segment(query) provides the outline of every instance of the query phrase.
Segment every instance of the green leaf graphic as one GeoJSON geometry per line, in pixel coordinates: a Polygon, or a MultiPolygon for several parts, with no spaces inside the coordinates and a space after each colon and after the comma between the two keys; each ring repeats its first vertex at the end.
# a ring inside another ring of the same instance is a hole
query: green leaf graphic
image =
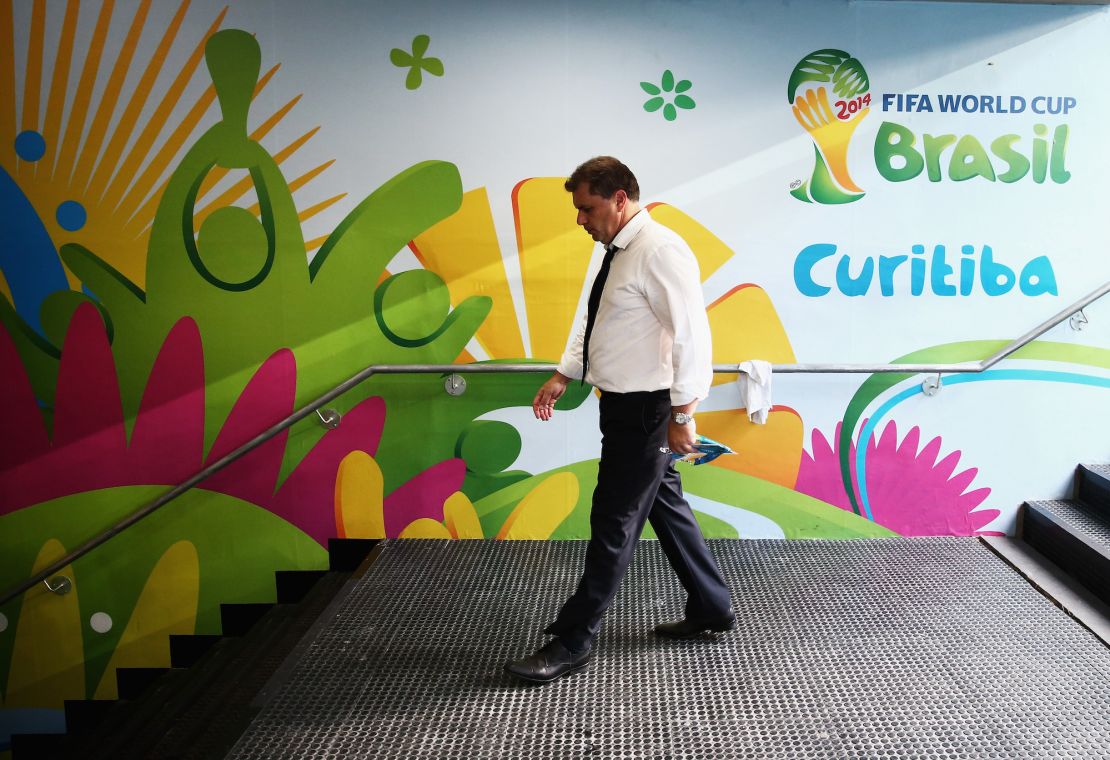
{"type": "Polygon", "coordinates": [[[869,79],[861,63],[856,58],[849,58],[838,66],[832,77],[834,93],[840,98],[847,99],[867,91],[869,87],[869,79]]]}
{"type": "Polygon", "coordinates": [[[410,69],[406,77],[405,84],[407,89],[414,90],[420,87],[422,82],[421,69],[434,76],[442,76],[444,72],[444,66],[441,60],[433,57],[425,58],[424,56],[430,43],[430,36],[421,34],[413,38],[412,45],[412,52],[408,53],[398,48],[391,49],[390,61],[397,67],[410,69]]]}
{"type": "Polygon", "coordinates": [[[793,104],[797,88],[807,82],[818,82],[825,83],[830,82],[833,73],[839,65],[849,58],[849,54],[843,51],[834,49],[822,49],[809,54],[796,65],[788,81],[788,102],[793,104]]]}
{"type": "Polygon", "coordinates": [[[435,76],[442,76],[444,73],[444,67],[441,60],[435,57],[424,59],[422,66],[427,72],[435,76]]]}

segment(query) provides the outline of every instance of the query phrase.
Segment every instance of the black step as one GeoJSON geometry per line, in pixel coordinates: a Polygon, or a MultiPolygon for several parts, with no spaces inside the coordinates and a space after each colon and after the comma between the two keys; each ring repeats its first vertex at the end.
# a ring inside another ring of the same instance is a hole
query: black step
{"type": "Polygon", "coordinates": [[[132,700],[136,698],[158,679],[169,671],[169,668],[133,667],[121,667],[116,670],[117,691],[119,700],[132,700]]]}
{"type": "MultiPolygon", "coordinates": [[[[100,723],[90,733],[72,735],[66,747],[68,757],[95,758],[142,756],[136,747],[131,746],[130,737],[137,727],[149,725],[165,718],[173,710],[167,706],[184,691],[188,689],[195,671],[191,669],[173,668],[151,684],[138,700],[126,701],[115,701],[111,709],[105,713],[100,723]]],[[[238,642],[240,638],[230,639],[221,637],[219,641],[206,652],[195,667],[200,668],[206,658],[210,658],[229,642],[238,642]]]]}
{"type": "Polygon", "coordinates": [[[186,670],[174,670],[145,693],[142,699],[131,703],[119,703],[115,716],[93,735],[83,736],[67,747],[73,757],[91,760],[113,758],[197,758],[222,757],[250,722],[256,712],[249,703],[347,581],[348,574],[325,573],[298,604],[261,605],[268,609],[244,635],[222,638],[201,655],[194,665],[186,670]]]}
{"type": "Polygon", "coordinates": [[[259,603],[221,604],[222,635],[173,635],[169,637],[171,668],[120,668],[116,674],[120,700],[73,700],[66,703],[67,734],[25,734],[12,736],[12,760],[54,757],[107,758],[220,757],[228,750],[256,712],[251,700],[342,590],[352,572],[372,561],[366,558],[381,541],[374,539],[331,539],[329,545],[331,571],[276,571],[275,582],[279,604],[259,603]]]}
{"type": "Polygon", "coordinates": [[[340,572],[354,572],[373,549],[380,543],[379,539],[328,538],[329,566],[330,570],[340,572]]]}
{"type": "Polygon", "coordinates": [[[1077,468],[1076,483],[1076,498],[1089,504],[1110,512],[1110,465],[1081,465],[1077,468]]]}
{"type": "Polygon", "coordinates": [[[92,700],[65,700],[64,707],[66,730],[67,735],[75,735],[88,733],[100,726],[117,703],[117,700],[108,700],[94,699],[92,700]]]}
{"type": "Polygon", "coordinates": [[[1067,572],[1105,603],[1110,603],[1110,513],[1079,500],[1045,500],[1025,502],[1021,516],[1021,537],[1038,551],[1067,572]]]}
{"type": "Polygon", "coordinates": [[[217,634],[170,634],[169,641],[171,668],[188,668],[194,664],[213,646],[223,638],[217,634]]]}
{"type": "Polygon", "coordinates": [[[45,760],[49,758],[60,758],[65,757],[64,751],[66,734],[13,734],[11,738],[10,751],[13,760],[45,760]]]}
{"type": "Polygon", "coordinates": [[[276,591],[278,603],[287,604],[294,604],[300,602],[309,592],[312,588],[328,571],[322,570],[280,570],[275,572],[276,591]]]}
{"type": "Polygon", "coordinates": [[[234,671],[236,678],[223,677],[211,680],[204,689],[183,705],[178,719],[158,736],[158,741],[151,746],[150,757],[160,757],[177,747],[192,747],[190,757],[223,757],[257,712],[250,704],[254,697],[274,673],[346,582],[346,574],[328,574],[314,586],[311,593],[296,607],[279,605],[246,637],[232,643],[238,650],[224,669],[234,671]]]}
{"type": "Polygon", "coordinates": [[[264,603],[224,603],[220,605],[221,611],[221,629],[224,636],[236,637],[245,635],[257,622],[273,608],[274,604],[264,603]]]}

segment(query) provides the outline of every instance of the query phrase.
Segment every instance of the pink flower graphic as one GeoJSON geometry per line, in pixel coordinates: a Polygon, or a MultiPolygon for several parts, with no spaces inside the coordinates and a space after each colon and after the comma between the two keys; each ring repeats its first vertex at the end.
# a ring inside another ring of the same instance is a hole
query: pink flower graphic
{"type": "MultiPolygon", "coordinates": [[[[152,367],[131,435],[128,441],[114,359],[100,314],[92,305],[78,307],[70,322],[60,362],[51,436],[13,342],[3,328],[0,335],[0,516],[58,497],[94,490],[131,485],[176,485],[293,412],[296,378],[295,355],[288,349],[277,350],[255,372],[229,414],[208,455],[204,457],[204,357],[197,325],[189,316],[179,320],[169,332],[152,367]]],[[[232,496],[264,508],[292,524],[323,545],[336,534],[335,483],[340,461],[353,450],[376,454],[385,421],[385,402],[378,396],[361,401],[344,416],[342,427],[328,431],[278,488],[277,481],[288,435],[285,431],[201,483],[199,488],[232,496]]],[[[443,520],[443,502],[461,487],[465,471],[464,461],[450,458],[427,469],[386,497],[383,506],[391,538],[419,517],[443,520]]]]}
{"type": "MultiPolygon", "coordinates": [[[[955,450],[939,461],[942,442],[938,435],[919,450],[920,428],[913,427],[899,445],[896,425],[893,420],[887,423],[877,441],[873,437],[867,448],[867,490],[873,516],[876,522],[900,534],[910,536],[947,535],[1001,535],[997,532],[980,530],[1000,513],[995,509],[976,509],[990,493],[989,487],[967,491],[978,471],[973,467],[954,475],[961,453],[955,450]]],[[[839,459],[839,444],[831,445],[821,432],[815,429],[812,436],[812,454],[803,451],[796,490],[849,511],[852,509],[841,478],[839,459]]],[[[849,459],[854,482],[856,478],[856,444],[852,443],[849,459]]],[[[839,442],[842,423],[838,423],[832,441],[839,442]]]]}

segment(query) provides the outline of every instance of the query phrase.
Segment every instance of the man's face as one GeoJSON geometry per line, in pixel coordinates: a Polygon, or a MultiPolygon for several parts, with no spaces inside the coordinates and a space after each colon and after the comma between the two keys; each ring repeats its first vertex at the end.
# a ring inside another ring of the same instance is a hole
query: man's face
{"type": "Polygon", "coordinates": [[[576,187],[572,194],[573,203],[578,212],[576,222],[595,240],[607,246],[613,239],[621,227],[623,212],[627,203],[627,196],[624,190],[617,190],[609,200],[590,192],[588,183],[583,182],[576,187]]]}

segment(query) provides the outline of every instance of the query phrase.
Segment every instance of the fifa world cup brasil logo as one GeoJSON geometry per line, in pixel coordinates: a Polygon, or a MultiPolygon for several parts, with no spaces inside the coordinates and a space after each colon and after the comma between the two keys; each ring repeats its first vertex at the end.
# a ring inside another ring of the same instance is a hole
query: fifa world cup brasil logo
{"type": "Polygon", "coordinates": [[[808,54],[794,68],[788,83],[788,99],[795,117],[815,142],[815,164],[811,178],[793,185],[790,193],[800,200],[825,204],[849,203],[863,197],[864,192],[849,175],[847,164],[848,147],[853,132],[868,112],[871,100],[868,77],[861,63],[843,50],[824,49],[808,54]]]}

